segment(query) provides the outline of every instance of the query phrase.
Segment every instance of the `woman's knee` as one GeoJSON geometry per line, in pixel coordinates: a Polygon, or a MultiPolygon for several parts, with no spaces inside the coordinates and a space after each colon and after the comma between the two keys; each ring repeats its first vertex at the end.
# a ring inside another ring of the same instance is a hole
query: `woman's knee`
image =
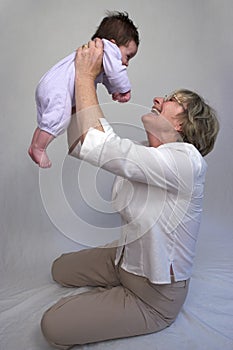
{"type": "Polygon", "coordinates": [[[41,329],[44,336],[47,342],[52,346],[58,349],[62,349],[66,350],[70,348],[70,345],[65,345],[61,344],[60,333],[58,328],[56,324],[56,318],[54,317],[54,313],[52,312],[50,307],[50,309],[45,312],[41,320],[41,329]]]}
{"type": "Polygon", "coordinates": [[[61,256],[56,259],[53,263],[51,268],[51,272],[53,280],[60,284],[65,286],[66,285],[65,280],[66,275],[67,277],[67,272],[68,272],[65,266],[65,258],[66,254],[62,254],[61,256]]]}

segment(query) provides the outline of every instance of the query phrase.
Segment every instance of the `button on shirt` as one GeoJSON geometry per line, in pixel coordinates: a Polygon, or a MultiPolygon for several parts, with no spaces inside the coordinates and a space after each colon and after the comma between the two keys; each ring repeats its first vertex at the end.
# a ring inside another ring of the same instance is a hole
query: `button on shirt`
{"type": "Polygon", "coordinates": [[[205,175],[207,166],[202,156],[194,146],[188,143],[178,142],[164,144],[156,148],[138,144],[128,139],[123,139],[116,135],[112,128],[105,119],[101,117],[100,121],[105,132],[90,128],[81,147],[80,143],[74,151],[73,155],[92,164],[103,168],[117,175],[113,187],[112,194],[113,206],[120,213],[122,220],[121,235],[114,264],[118,264],[123,251],[122,268],[131,273],[146,277],[153,283],[163,284],[171,283],[170,268],[172,266],[175,281],[187,280],[191,276],[195,251],[195,247],[198,234],[201,216],[205,175]]]}

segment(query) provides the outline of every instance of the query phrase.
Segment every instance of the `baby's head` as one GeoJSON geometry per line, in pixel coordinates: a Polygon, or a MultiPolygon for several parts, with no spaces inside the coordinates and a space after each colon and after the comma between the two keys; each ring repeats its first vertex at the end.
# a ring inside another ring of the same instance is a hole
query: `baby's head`
{"type": "Polygon", "coordinates": [[[121,52],[122,56],[122,64],[127,66],[130,59],[136,55],[139,44],[139,34],[137,28],[126,12],[108,12],[106,17],[102,20],[94,35],[92,36],[92,40],[97,37],[102,39],[104,38],[113,42],[118,46],[121,52]]]}

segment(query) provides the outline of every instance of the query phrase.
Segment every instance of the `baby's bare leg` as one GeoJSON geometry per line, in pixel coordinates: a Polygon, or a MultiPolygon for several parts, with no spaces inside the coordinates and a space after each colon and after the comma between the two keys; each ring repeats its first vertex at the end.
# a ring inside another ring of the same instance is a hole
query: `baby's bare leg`
{"type": "Polygon", "coordinates": [[[28,151],[29,154],[33,161],[43,168],[47,168],[51,167],[51,161],[50,161],[46,152],[46,149],[49,144],[54,138],[54,136],[49,133],[38,128],[37,128],[34,133],[30,147],[28,151]]]}

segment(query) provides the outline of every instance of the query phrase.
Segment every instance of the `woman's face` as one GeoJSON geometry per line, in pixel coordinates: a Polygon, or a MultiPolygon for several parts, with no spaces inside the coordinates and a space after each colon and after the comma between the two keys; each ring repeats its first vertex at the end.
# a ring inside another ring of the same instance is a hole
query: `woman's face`
{"type": "Polygon", "coordinates": [[[157,147],[162,144],[166,142],[166,135],[169,135],[168,140],[171,141],[171,135],[179,134],[177,133],[182,130],[182,124],[179,115],[180,114],[185,112],[185,105],[182,104],[176,94],[174,94],[167,97],[155,97],[153,100],[152,112],[142,117],[142,121],[144,125],[145,129],[147,133],[150,146],[157,147]]]}

